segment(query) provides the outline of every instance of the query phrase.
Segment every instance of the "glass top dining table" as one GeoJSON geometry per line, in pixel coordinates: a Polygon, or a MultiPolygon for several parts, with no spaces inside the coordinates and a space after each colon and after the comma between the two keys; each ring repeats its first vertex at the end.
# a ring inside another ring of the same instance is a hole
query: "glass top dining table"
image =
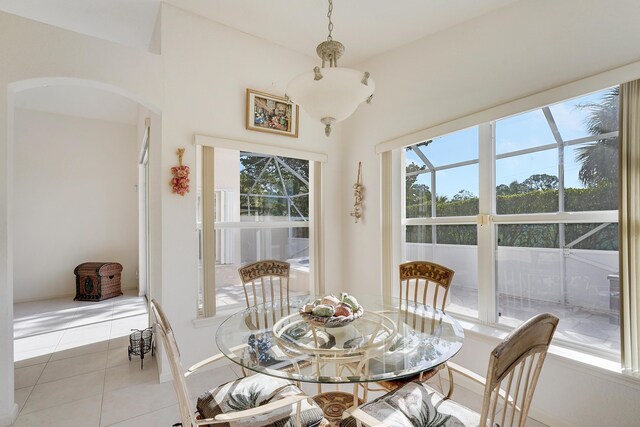
{"type": "Polygon", "coordinates": [[[219,327],[216,334],[216,342],[221,352],[231,360],[246,369],[271,376],[303,382],[339,384],[391,380],[411,376],[436,367],[454,356],[462,347],[464,335],[463,329],[457,321],[440,310],[417,303],[395,300],[386,303],[363,300],[359,302],[364,309],[362,316],[347,324],[329,328],[311,324],[300,315],[300,307],[316,299],[312,296],[292,297],[289,303],[269,302],[243,310],[227,318],[219,327]]]}

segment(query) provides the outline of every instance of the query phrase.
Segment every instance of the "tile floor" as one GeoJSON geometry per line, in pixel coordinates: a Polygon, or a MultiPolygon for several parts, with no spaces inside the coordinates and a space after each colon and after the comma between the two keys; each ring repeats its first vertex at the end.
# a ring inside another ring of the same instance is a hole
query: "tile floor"
{"type": "MultiPolygon", "coordinates": [[[[180,420],[175,393],[171,382],[159,384],[155,358],[146,357],[144,369],[140,369],[139,358],[129,362],[127,356],[128,336],[132,328],[143,329],[148,323],[146,300],[133,294],[127,294],[120,297],[96,303],[72,302],[70,298],[15,304],[15,398],[21,409],[15,427],[36,426],[64,427],[119,426],[168,427],[180,420]]],[[[203,391],[216,385],[238,378],[241,374],[237,366],[223,365],[189,377],[188,382],[194,400],[203,391]]],[[[455,392],[455,399],[477,411],[482,404],[479,395],[458,386],[455,392]]],[[[305,384],[302,389],[309,394],[315,394],[315,384],[305,384]]],[[[534,420],[529,420],[528,427],[544,426],[534,420]]],[[[322,391],[330,391],[330,387],[324,386],[322,391]]]]}

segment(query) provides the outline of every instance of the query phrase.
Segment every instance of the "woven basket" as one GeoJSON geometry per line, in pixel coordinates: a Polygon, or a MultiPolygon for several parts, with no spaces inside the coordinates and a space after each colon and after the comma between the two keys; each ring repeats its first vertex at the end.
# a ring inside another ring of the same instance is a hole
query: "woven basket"
{"type": "Polygon", "coordinates": [[[356,312],[349,316],[325,317],[313,315],[314,314],[305,313],[301,311],[300,314],[303,319],[310,324],[318,327],[331,328],[336,328],[345,326],[349,324],[363,315],[364,311],[363,307],[361,305],[356,312]]]}

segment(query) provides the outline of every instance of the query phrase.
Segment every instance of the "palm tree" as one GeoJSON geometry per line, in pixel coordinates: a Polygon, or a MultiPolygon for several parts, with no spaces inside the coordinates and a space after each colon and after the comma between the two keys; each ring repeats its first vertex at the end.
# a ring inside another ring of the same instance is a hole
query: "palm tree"
{"type": "MultiPolygon", "coordinates": [[[[585,185],[590,187],[599,185],[616,183],[618,179],[618,137],[602,139],[577,149],[576,160],[580,162],[579,179],[585,185]]],[[[589,114],[585,122],[588,132],[593,136],[601,135],[618,130],[618,111],[619,87],[617,86],[606,91],[599,102],[578,105],[577,108],[589,110],[589,114]]]]}

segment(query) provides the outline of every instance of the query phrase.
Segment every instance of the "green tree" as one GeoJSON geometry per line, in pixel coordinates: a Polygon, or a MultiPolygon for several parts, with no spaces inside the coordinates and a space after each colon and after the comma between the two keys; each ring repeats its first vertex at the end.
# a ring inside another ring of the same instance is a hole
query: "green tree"
{"type": "Polygon", "coordinates": [[[535,174],[532,175],[521,183],[517,181],[512,181],[509,185],[501,184],[496,187],[496,194],[499,196],[504,196],[528,193],[534,191],[553,190],[557,190],[559,181],[556,176],[545,174],[535,174]]]}
{"type": "Polygon", "coordinates": [[[431,192],[428,185],[417,182],[420,175],[418,174],[409,175],[408,173],[413,172],[426,171],[426,165],[419,166],[413,162],[405,167],[407,173],[405,183],[406,213],[408,218],[431,216],[431,192]]]}
{"type": "Polygon", "coordinates": [[[536,191],[552,189],[557,191],[559,182],[558,177],[546,174],[535,174],[524,180],[522,184],[526,187],[527,191],[536,191]]]}
{"type": "Polygon", "coordinates": [[[477,197],[467,190],[461,190],[453,196],[451,200],[454,201],[459,201],[471,199],[475,198],[477,197]]]}
{"type": "Polygon", "coordinates": [[[299,217],[308,218],[309,202],[308,198],[309,162],[304,160],[274,156],[255,155],[251,153],[242,152],[240,156],[241,171],[240,176],[241,210],[242,215],[249,215],[287,216],[290,212],[292,217],[299,217]],[[285,197],[297,195],[300,197],[285,197]]]}
{"type": "MultiPolygon", "coordinates": [[[[605,183],[617,183],[618,177],[618,151],[619,139],[617,138],[601,139],[582,147],[577,150],[576,160],[580,162],[579,179],[586,186],[595,186],[605,183]]],[[[593,136],[601,135],[618,130],[618,123],[619,87],[615,87],[605,92],[599,102],[580,104],[576,108],[588,110],[589,114],[585,122],[588,132],[593,136]]]]}

